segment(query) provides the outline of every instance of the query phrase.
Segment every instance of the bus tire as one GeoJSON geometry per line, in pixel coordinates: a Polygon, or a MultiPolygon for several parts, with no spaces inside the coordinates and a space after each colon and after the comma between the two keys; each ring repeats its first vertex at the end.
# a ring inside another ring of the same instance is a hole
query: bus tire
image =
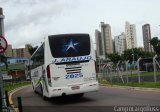
{"type": "Polygon", "coordinates": [[[35,93],[37,94],[38,93],[35,89],[34,92],[35,93]]]}
{"type": "Polygon", "coordinates": [[[42,84],[41,87],[42,97],[44,101],[48,101],[49,99],[49,98],[45,96],[42,88],[42,84]]]}
{"type": "Polygon", "coordinates": [[[43,95],[44,96],[42,96],[44,101],[48,101],[49,99],[49,98],[43,95]]]}
{"type": "Polygon", "coordinates": [[[84,95],[84,93],[80,93],[79,96],[79,97],[83,97],[84,95]]]}

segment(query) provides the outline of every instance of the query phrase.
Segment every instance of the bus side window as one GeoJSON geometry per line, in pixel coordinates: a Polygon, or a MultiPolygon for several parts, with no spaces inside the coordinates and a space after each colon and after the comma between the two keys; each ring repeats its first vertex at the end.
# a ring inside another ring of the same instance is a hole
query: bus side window
{"type": "Polygon", "coordinates": [[[44,65],[44,45],[42,45],[32,57],[31,60],[33,61],[32,68],[33,69],[42,65],[43,63],[44,65]]]}

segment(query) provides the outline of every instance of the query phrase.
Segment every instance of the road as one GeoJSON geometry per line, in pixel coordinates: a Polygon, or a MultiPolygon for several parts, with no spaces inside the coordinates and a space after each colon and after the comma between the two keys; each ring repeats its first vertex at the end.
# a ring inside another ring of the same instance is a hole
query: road
{"type": "Polygon", "coordinates": [[[129,89],[124,89],[108,87],[103,87],[101,86],[98,92],[87,93],[81,98],[76,98],[71,96],[64,98],[53,98],[48,101],[44,101],[41,97],[40,95],[34,93],[31,86],[30,86],[28,87],[27,87],[18,91],[12,95],[13,102],[17,105],[17,97],[20,96],[22,97],[22,103],[24,112],[59,112],[63,111],[68,112],[98,112],[96,111],[103,112],[114,112],[116,108],[115,107],[115,106],[119,107],[120,106],[144,106],[142,107],[149,106],[159,106],[158,108],[160,112],[160,92],[146,91],[133,90],[129,89]]]}

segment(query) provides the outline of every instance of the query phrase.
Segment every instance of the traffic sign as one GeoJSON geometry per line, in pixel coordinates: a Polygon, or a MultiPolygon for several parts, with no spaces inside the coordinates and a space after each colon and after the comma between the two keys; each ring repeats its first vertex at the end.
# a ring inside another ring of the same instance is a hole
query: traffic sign
{"type": "Polygon", "coordinates": [[[7,48],[8,45],[6,39],[2,36],[0,36],[0,53],[4,53],[7,48]]]}

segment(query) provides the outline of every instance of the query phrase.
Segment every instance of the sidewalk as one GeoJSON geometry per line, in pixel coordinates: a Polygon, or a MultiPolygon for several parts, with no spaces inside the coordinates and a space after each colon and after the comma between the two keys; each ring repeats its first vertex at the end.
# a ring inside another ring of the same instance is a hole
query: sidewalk
{"type": "Polygon", "coordinates": [[[12,95],[19,90],[29,86],[31,85],[26,85],[24,86],[23,86],[16,88],[15,89],[10,91],[9,94],[9,102],[12,107],[13,109],[14,107],[14,112],[19,112],[19,111],[18,107],[14,105],[12,98],[12,95]]]}
{"type": "Polygon", "coordinates": [[[150,88],[138,87],[124,86],[113,85],[105,84],[100,84],[100,86],[103,86],[113,88],[127,89],[133,90],[137,90],[146,91],[151,91],[160,92],[160,88],[150,88]]]}

